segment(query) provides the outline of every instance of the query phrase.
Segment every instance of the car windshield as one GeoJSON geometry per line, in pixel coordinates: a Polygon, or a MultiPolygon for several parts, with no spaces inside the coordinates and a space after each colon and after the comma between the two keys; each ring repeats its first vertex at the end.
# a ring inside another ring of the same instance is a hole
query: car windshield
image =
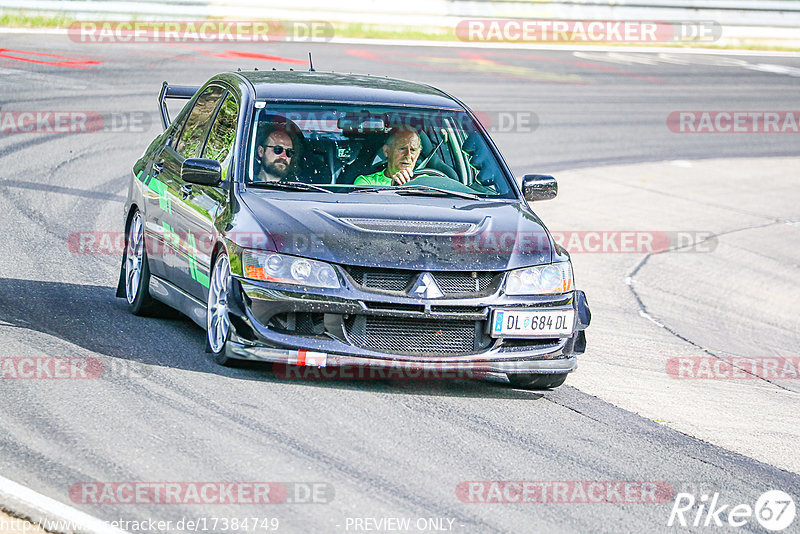
{"type": "Polygon", "coordinates": [[[363,193],[432,194],[470,198],[516,198],[516,194],[496,155],[470,117],[464,111],[333,104],[279,104],[259,102],[256,106],[249,150],[248,183],[256,186],[270,181],[270,189],[317,192],[321,188],[336,194],[363,193]],[[317,186],[305,188],[297,183],[317,186]]]}

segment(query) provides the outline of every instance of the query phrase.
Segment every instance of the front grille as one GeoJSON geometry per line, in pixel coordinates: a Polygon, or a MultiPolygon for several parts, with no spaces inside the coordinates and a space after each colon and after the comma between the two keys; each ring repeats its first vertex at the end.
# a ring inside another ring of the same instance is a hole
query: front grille
{"type": "Polygon", "coordinates": [[[372,316],[362,316],[349,317],[345,322],[345,329],[350,342],[359,347],[380,352],[409,355],[448,355],[471,354],[482,347],[476,347],[477,326],[475,321],[435,320],[372,316]]]}
{"type": "MultiPolygon", "coordinates": [[[[417,280],[422,271],[348,266],[344,267],[356,283],[364,289],[403,293],[417,280]]],[[[430,271],[437,284],[445,296],[468,296],[472,297],[483,296],[492,290],[493,285],[497,272],[464,272],[430,271]]]]}
{"type": "Polygon", "coordinates": [[[458,293],[472,293],[485,291],[492,282],[493,273],[489,272],[461,273],[455,272],[439,272],[433,273],[436,281],[443,293],[447,294],[458,293]]]}
{"type": "Polygon", "coordinates": [[[346,267],[348,271],[356,283],[366,288],[397,292],[403,291],[410,282],[413,271],[383,269],[356,267],[346,267]]]}
{"type": "Polygon", "coordinates": [[[486,311],[486,308],[482,306],[467,306],[433,305],[430,310],[435,313],[450,313],[473,314],[481,314],[485,315],[486,311]]]}

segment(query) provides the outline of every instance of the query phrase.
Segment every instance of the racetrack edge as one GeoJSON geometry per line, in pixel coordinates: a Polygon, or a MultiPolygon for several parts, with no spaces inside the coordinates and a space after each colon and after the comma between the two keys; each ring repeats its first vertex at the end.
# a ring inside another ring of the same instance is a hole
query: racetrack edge
{"type": "Polygon", "coordinates": [[[6,478],[0,475],[0,510],[6,510],[18,517],[26,519],[40,527],[47,525],[46,531],[61,534],[129,534],[108,523],[86,513],[41,494],[27,487],[6,478]],[[62,528],[52,529],[54,525],[61,524],[62,528]]]}

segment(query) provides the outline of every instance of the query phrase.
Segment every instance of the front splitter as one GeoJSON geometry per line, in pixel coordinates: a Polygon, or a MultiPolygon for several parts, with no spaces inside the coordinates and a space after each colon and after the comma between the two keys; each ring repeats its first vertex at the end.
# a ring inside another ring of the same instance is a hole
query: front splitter
{"type": "Polygon", "coordinates": [[[473,359],[461,359],[457,361],[447,362],[440,359],[436,361],[410,360],[405,356],[401,359],[393,359],[390,354],[385,358],[377,358],[301,350],[274,348],[256,345],[251,346],[229,341],[226,345],[226,355],[231,358],[243,360],[259,361],[307,367],[355,367],[428,371],[453,372],[464,374],[471,372],[478,374],[497,373],[563,374],[573,371],[577,366],[577,357],[543,360],[523,360],[503,361],[482,359],[478,356],[473,359]]]}

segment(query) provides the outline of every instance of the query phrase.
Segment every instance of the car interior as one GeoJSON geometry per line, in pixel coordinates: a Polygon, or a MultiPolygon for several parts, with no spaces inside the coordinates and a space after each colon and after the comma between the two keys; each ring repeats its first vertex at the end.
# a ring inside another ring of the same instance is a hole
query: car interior
{"type": "MultiPolygon", "coordinates": [[[[310,127],[302,120],[293,121],[282,115],[263,113],[259,116],[256,132],[257,143],[263,143],[267,130],[276,123],[293,133],[298,154],[296,180],[310,184],[352,186],[358,176],[372,174],[386,167],[386,159],[382,149],[392,129],[392,118],[385,116],[343,115],[328,128],[310,127]]],[[[430,174],[440,178],[453,180],[477,193],[494,195],[506,193],[510,190],[493,154],[479,131],[468,132],[447,118],[441,122],[442,129],[420,124],[415,129],[420,137],[421,151],[415,167],[418,172],[422,168],[433,170],[430,174]]],[[[252,177],[257,174],[259,159],[253,156],[252,177]]]]}

